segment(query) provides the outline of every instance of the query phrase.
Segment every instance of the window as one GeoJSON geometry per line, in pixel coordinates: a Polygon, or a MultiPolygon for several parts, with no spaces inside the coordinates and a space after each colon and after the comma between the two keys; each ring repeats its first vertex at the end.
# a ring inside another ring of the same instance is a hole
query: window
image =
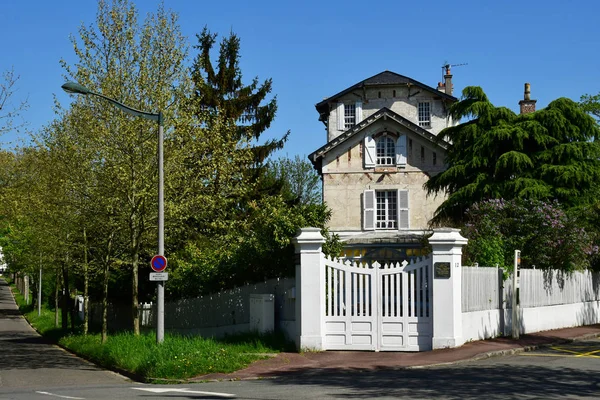
{"type": "Polygon", "coordinates": [[[421,164],[425,164],[425,150],[424,146],[421,146],[421,164]]]}
{"type": "Polygon", "coordinates": [[[431,120],[430,103],[428,102],[419,102],[418,105],[418,122],[419,126],[424,127],[430,127],[431,125],[431,120]]]}
{"type": "Polygon", "coordinates": [[[354,104],[344,104],[344,129],[348,129],[355,125],[356,117],[356,108],[354,104]]]}
{"type": "Polygon", "coordinates": [[[376,191],[376,198],[377,211],[376,218],[376,229],[395,229],[397,221],[397,191],[376,191]]]}
{"type": "Polygon", "coordinates": [[[362,102],[358,101],[354,103],[344,103],[340,102],[337,106],[337,121],[338,125],[337,129],[340,131],[344,131],[351,128],[362,121],[362,102]]]}
{"type": "Polygon", "coordinates": [[[433,152],[432,155],[432,161],[434,166],[437,165],[437,156],[436,152],[433,152]]]}
{"type": "Polygon", "coordinates": [[[398,133],[389,133],[385,131],[374,135],[365,136],[364,141],[364,168],[374,168],[378,166],[396,166],[401,168],[405,167],[407,162],[406,153],[406,135],[398,133]]]}
{"type": "Polygon", "coordinates": [[[369,189],[364,191],[363,200],[363,229],[368,230],[403,229],[409,228],[408,190],[373,190],[369,189]]]}
{"type": "Polygon", "coordinates": [[[396,153],[396,143],[391,137],[387,136],[383,136],[376,140],[376,161],[377,165],[395,165],[396,153]]]}

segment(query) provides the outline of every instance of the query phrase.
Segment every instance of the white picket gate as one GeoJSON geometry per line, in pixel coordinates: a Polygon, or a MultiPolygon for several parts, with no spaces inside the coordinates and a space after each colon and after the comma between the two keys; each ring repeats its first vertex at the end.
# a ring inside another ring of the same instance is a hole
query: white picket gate
{"type": "Polygon", "coordinates": [[[382,265],[375,263],[371,266],[364,264],[346,262],[325,258],[324,264],[325,296],[325,306],[324,347],[328,350],[422,351],[432,349],[432,307],[431,260],[427,258],[416,261],[382,265]]]}

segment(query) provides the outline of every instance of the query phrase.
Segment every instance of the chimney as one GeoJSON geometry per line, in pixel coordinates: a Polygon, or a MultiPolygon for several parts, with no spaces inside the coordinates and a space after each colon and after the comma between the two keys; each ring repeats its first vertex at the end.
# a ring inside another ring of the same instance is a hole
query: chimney
{"type": "Polygon", "coordinates": [[[532,113],[536,111],[536,104],[537,100],[531,100],[530,97],[530,84],[525,82],[524,87],[524,99],[520,101],[519,100],[520,110],[520,114],[525,114],[532,113]]]}
{"type": "Polygon", "coordinates": [[[444,83],[440,82],[438,82],[437,89],[437,90],[441,92],[445,92],[445,87],[444,83]]]}
{"type": "MultiPolygon", "coordinates": [[[[452,76],[450,72],[450,65],[445,65],[446,70],[446,74],[444,76],[445,81],[444,85],[445,91],[446,94],[451,95],[453,94],[452,76]]],[[[438,88],[439,90],[439,85],[438,88]]]]}

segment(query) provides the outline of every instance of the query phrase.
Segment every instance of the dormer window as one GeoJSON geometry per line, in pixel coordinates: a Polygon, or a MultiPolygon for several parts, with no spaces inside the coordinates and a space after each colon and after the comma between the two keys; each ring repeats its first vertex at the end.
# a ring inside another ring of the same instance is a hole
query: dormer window
{"type": "Polygon", "coordinates": [[[345,131],[351,128],[357,124],[362,121],[362,103],[360,101],[353,103],[338,103],[337,108],[337,129],[340,131],[345,131]]]}
{"type": "Polygon", "coordinates": [[[355,104],[344,104],[344,128],[345,130],[350,128],[355,125],[356,117],[356,108],[355,104]]]}
{"type": "Polygon", "coordinates": [[[430,103],[428,102],[419,102],[418,105],[418,122],[419,126],[429,128],[427,127],[431,127],[431,112],[430,103]]]}
{"type": "Polygon", "coordinates": [[[377,157],[376,164],[381,166],[386,165],[396,165],[396,141],[389,136],[385,135],[376,140],[376,153],[377,157]]]}

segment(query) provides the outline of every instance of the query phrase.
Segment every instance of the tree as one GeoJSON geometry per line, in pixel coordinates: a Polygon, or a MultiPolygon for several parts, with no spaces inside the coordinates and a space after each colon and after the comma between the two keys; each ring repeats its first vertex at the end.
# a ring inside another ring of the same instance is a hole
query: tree
{"type": "Polygon", "coordinates": [[[480,87],[466,87],[460,101],[452,105],[450,113],[455,120],[470,118],[467,122],[443,130],[438,137],[451,143],[446,154],[447,169],[429,180],[425,185],[429,194],[443,192],[449,196],[436,211],[434,222],[449,219],[455,222],[461,220],[465,211],[474,203],[482,200],[502,198],[506,200],[518,198],[544,200],[558,200],[567,208],[589,201],[600,176],[600,146],[595,140],[600,136],[600,131],[594,120],[573,101],[565,98],[554,100],[544,109],[529,114],[517,115],[507,108],[493,106],[480,87]]]}
{"type": "MultiPolygon", "coordinates": [[[[136,109],[155,112],[162,110],[167,120],[176,114],[176,107],[168,108],[172,104],[178,104],[176,87],[187,79],[184,64],[187,53],[186,43],[177,23],[177,16],[160,5],[156,13],[148,15],[141,26],[137,20],[138,11],[129,0],[114,0],[109,4],[104,0],[99,0],[96,24],[79,28],[79,38],[71,38],[78,61],[72,66],[61,60],[68,77],[96,92],[117,100],[136,109]]],[[[139,283],[138,276],[141,259],[155,253],[155,240],[157,232],[156,180],[156,124],[139,118],[135,118],[125,114],[103,99],[92,96],[78,96],[75,102],[91,110],[95,116],[79,132],[79,146],[91,148],[96,156],[94,162],[103,178],[102,201],[106,209],[117,210],[118,228],[109,233],[110,254],[121,254],[113,249],[120,241],[111,234],[126,235],[126,258],[114,262],[129,267],[131,275],[131,301],[134,333],[139,334],[139,283]]]]}
{"type": "Polygon", "coordinates": [[[513,270],[514,249],[521,249],[522,267],[527,268],[535,267],[541,269],[559,269],[565,271],[570,271],[588,268],[598,254],[598,246],[594,245],[592,236],[573,216],[566,213],[557,202],[548,202],[518,199],[510,200],[496,199],[475,203],[466,212],[466,223],[461,232],[470,240],[463,253],[467,263],[478,263],[484,266],[498,265],[507,270],[513,270]]]}
{"type": "MultiPolygon", "coordinates": [[[[248,85],[244,85],[242,81],[242,73],[239,65],[240,55],[240,40],[238,36],[232,33],[221,41],[218,61],[216,70],[211,60],[211,51],[216,41],[217,34],[212,34],[206,26],[201,34],[197,35],[198,43],[195,47],[199,52],[192,67],[193,94],[192,99],[196,107],[197,116],[212,116],[217,112],[223,120],[234,121],[236,129],[231,132],[238,141],[243,139],[247,142],[258,140],[263,132],[268,129],[275,116],[277,108],[276,98],[269,100],[266,104],[262,104],[272,89],[272,79],[267,79],[260,85],[257,77],[248,85]]],[[[282,148],[290,132],[278,140],[270,140],[263,144],[254,146],[253,151],[256,163],[260,164],[274,151],[282,148]]],[[[227,134],[214,129],[210,118],[202,122],[207,124],[207,129],[215,134],[227,134]]]]}
{"type": "Polygon", "coordinates": [[[587,94],[582,96],[579,103],[583,110],[596,118],[599,123],[600,121],[600,94],[592,95],[587,94]]]}
{"type": "Polygon", "coordinates": [[[13,129],[17,129],[24,124],[15,124],[16,118],[29,107],[27,101],[15,102],[16,85],[20,77],[15,73],[13,68],[2,73],[0,80],[0,134],[5,133],[13,129]]]}
{"type": "Polygon", "coordinates": [[[279,182],[284,199],[305,205],[312,204],[320,204],[322,201],[322,196],[319,176],[311,163],[297,155],[293,159],[287,158],[281,158],[268,162],[265,179],[274,181],[274,183],[279,182]]]}

